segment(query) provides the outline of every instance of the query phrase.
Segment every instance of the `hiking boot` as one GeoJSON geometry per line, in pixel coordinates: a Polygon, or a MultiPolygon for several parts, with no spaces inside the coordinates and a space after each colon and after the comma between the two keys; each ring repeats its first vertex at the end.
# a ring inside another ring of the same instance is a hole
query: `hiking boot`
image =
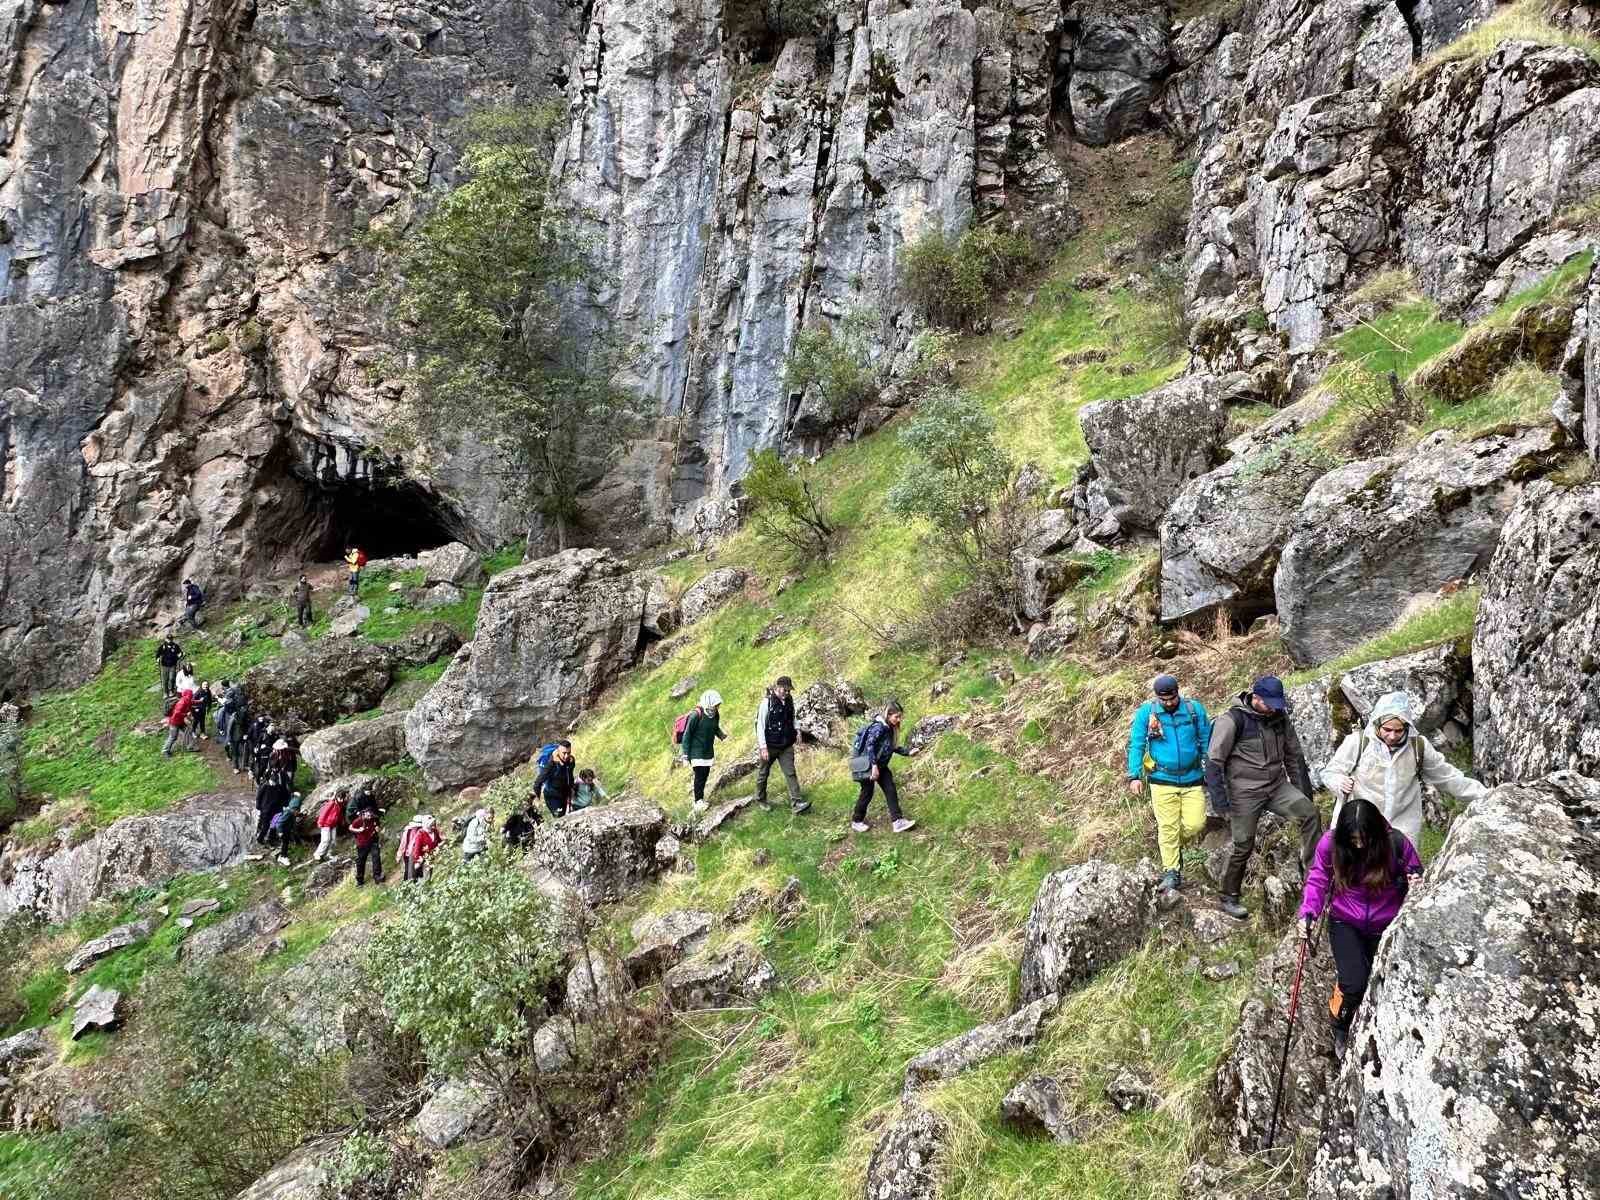
{"type": "Polygon", "coordinates": [[[1334,1025],[1332,1029],[1333,1052],[1336,1062],[1342,1062],[1347,1049],[1348,1039],[1348,1030],[1338,1025],[1334,1025]]]}
{"type": "Polygon", "coordinates": [[[851,829],[857,833],[865,833],[869,831],[870,827],[867,823],[859,821],[851,821],[851,829]]]}
{"type": "Polygon", "coordinates": [[[1230,895],[1224,894],[1219,897],[1219,908],[1227,915],[1238,920],[1246,920],[1250,914],[1248,909],[1243,906],[1238,895],[1230,895]]]}
{"type": "Polygon", "coordinates": [[[802,800],[793,803],[791,806],[791,814],[797,816],[803,814],[809,811],[812,807],[809,801],[802,800]]]}
{"type": "Polygon", "coordinates": [[[916,827],[916,821],[911,819],[902,818],[893,822],[892,828],[894,833],[904,833],[908,832],[916,827]]]}
{"type": "Polygon", "coordinates": [[[692,812],[699,814],[706,812],[708,808],[708,804],[702,800],[697,800],[692,803],[692,812]]]}
{"type": "Polygon", "coordinates": [[[1182,881],[1180,873],[1176,870],[1166,870],[1163,875],[1159,885],[1161,890],[1174,892],[1182,890],[1182,881]]]}

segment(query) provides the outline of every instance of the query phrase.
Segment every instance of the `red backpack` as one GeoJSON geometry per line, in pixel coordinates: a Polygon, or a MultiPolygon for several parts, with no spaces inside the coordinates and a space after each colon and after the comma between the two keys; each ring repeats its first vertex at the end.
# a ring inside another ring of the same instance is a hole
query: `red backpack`
{"type": "Polygon", "coordinates": [[[674,745],[681,745],[685,736],[687,725],[691,717],[701,711],[697,706],[678,717],[674,723],[672,740],[674,745]]]}
{"type": "Polygon", "coordinates": [[[363,568],[367,565],[368,557],[365,551],[358,548],[356,552],[356,564],[358,568],[363,568]]]}

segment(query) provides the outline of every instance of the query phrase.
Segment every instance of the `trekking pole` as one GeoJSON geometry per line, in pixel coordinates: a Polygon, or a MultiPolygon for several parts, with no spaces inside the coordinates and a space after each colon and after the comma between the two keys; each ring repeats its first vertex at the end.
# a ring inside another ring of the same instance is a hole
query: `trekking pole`
{"type": "Polygon", "coordinates": [[[1270,1151],[1275,1141],[1289,1054],[1296,1020],[1304,967],[1309,949],[1309,938],[1301,939],[1297,965],[1291,991],[1288,1015],[1288,1025],[1280,1065],[1278,1081],[1276,1086],[1268,1137],[1263,1148],[1270,1151]]]}

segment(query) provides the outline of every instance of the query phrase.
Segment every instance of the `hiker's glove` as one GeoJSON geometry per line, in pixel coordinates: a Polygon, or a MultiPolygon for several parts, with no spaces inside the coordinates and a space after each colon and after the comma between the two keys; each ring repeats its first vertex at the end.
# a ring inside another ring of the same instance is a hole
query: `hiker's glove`
{"type": "Polygon", "coordinates": [[[1212,798],[1211,805],[1213,812],[1220,816],[1229,816],[1232,807],[1230,798],[1225,794],[1220,794],[1212,798]]]}

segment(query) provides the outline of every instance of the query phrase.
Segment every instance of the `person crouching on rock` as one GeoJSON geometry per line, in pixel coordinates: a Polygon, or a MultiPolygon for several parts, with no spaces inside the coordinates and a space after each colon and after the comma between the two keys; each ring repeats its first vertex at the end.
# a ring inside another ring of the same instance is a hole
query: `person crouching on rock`
{"type": "Polygon", "coordinates": [[[720,705],[723,699],[716,690],[708,690],[701,695],[699,704],[689,716],[682,738],[682,758],[692,767],[693,785],[692,811],[699,813],[706,810],[705,791],[710,771],[714,763],[716,741],[727,737],[720,725],[720,705]]]}
{"type": "Polygon", "coordinates": [[[381,885],[384,881],[380,844],[380,826],[381,812],[374,806],[363,806],[356,811],[349,823],[349,830],[356,842],[356,887],[365,886],[366,866],[370,860],[373,882],[381,885]]]}
{"type": "Polygon", "coordinates": [[[324,804],[317,815],[316,821],[319,832],[319,842],[313,854],[313,861],[320,861],[333,852],[338,829],[343,817],[343,801],[336,790],[324,804]]]}
{"type": "Polygon", "coordinates": [[[1325,911],[1329,915],[1328,934],[1338,981],[1329,1005],[1335,1057],[1343,1057],[1351,1025],[1364,996],[1382,934],[1399,913],[1408,891],[1410,878],[1423,870],[1413,843],[1400,831],[1392,829],[1375,805],[1361,798],[1345,802],[1332,828],[1319,841],[1307,880],[1300,910],[1302,939],[1310,939],[1314,924],[1325,911]]]}
{"type": "Polygon", "coordinates": [[[266,847],[274,820],[290,801],[290,792],[286,781],[276,774],[268,774],[258,788],[255,801],[255,807],[258,815],[256,843],[266,847]]]}
{"type": "Polygon", "coordinates": [[[268,831],[267,845],[276,847],[279,851],[278,861],[280,865],[289,866],[288,851],[298,836],[298,822],[302,801],[300,793],[293,793],[284,808],[274,816],[268,831]]]}

